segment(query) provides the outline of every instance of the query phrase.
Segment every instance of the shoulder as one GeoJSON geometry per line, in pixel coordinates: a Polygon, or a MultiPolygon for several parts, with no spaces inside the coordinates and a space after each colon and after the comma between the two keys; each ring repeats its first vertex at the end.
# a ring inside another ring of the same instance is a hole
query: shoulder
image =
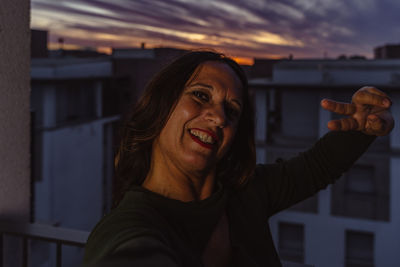
{"type": "Polygon", "coordinates": [[[88,239],[85,249],[84,263],[90,263],[98,261],[108,257],[117,252],[127,251],[128,246],[130,250],[135,250],[149,248],[169,247],[169,239],[167,235],[168,231],[168,225],[165,220],[157,210],[148,203],[140,201],[132,204],[130,207],[122,206],[118,207],[109,214],[103,217],[99,223],[95,226],[88,239]]]}

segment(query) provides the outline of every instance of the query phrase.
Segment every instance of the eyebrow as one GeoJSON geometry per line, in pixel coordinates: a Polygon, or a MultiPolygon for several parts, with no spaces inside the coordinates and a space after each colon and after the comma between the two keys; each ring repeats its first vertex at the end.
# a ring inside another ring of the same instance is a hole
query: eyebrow
{"type": "MultiPolygon", "coordinates": [[[[214,89],[214,87],[208,84],[202,83],[196,83],[189,85],[189,87],[193,87],[198,86],[204,87],[210,89],[212,92],[214,89]]],[[[242,102],[237,99],[232,99],[231,101],[236,103],[241,108],[242,106],[242,102]]]]}
{"type": "Polygon", "coordinates": [[[200,86],[205,87],[213,91],[214,89],[214,87],[210,85],[203,83],[196,83],[189,85],[189,87],[200,86]]]}

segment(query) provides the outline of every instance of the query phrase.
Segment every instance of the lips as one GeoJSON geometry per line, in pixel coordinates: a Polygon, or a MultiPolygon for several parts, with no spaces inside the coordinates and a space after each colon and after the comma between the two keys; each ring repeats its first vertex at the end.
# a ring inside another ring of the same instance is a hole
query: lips
{"type": "Polygon", "coordinates": [[[195,142],[204,147],[210,149],[212,149],[214,145],[218,142],[218,138],[216,134],[210,131],[205,130],[197,128],[193,128],[189,130],[189,133],[191,137],[195,142]]]}

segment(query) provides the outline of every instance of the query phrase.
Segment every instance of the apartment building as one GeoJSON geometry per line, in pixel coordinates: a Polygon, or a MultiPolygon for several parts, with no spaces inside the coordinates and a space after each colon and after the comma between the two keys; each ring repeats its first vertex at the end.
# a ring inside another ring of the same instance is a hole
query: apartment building
{"type": "MultiPolygon", "coordinates": [[[[276,245],[281,257],[286,260],[326,267],[355,266],[398,267],[400,246],[399,236],[400,232],[400,209],[397,204],[399,200],[400,184],[398,177],[400,173],[400,129],[396,126],[390,136],[378,138],[370,148],[341,179],[327,189],[287,210],[271,217],[270,225],[276,245]]],[[[256,123],[257,157],[259,163],[269,163],[290,158],[310,147],[316,140],[327,132],[327,121],[340,117],[321,108],[319,103],[324,97],[342,101],[349,102],[353,93],[362,86],[369,85],[374,86],[388,93],[393,100],[392,113],[396,119],[400,114],[400,60],[391,60],[285,60],[274,63],[272,77],[251,79],[250,84],[256,109],[256,123]]]]}
{"type": "Polygon", "coordinates": [[[400,58],[400,44],[388,44],[374,48],[374,58],[377,59],[387,59],[400,58]]]}
{"type": "MultiPolygon", "coordinates": [[[[116,104],[105,99],[112,83],[112,65],[110,59],[44,58],[32,59],[31,77],[32,175],[31,221],[36,223],[81,230],[90,231],[99,219],[110,210],[113,169],[114,134],[120,115],[112,109],[116,104]]],[[[55,266],[55,245],[39,241],[31,241],[31,260],[32,266],[55,266]]],[[[64,247],[63,266],[79,266],[83,250],[76,247],[64,247]]]]}

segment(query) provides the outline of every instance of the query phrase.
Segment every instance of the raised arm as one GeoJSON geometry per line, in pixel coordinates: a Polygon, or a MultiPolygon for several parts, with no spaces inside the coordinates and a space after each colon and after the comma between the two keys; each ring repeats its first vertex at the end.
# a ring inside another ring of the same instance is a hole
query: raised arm
{"type": "Polygon", "coordinates": [[[269,216],[279,211],[289,207],[311,196],[332,183],[351,167],[354,163],[367,149],[376,137],[389,134],[394,125],[393,118],[389,110],[392,102],[386,94],[373,87],[363,87],[352,96],[352,103],[342,103],[326,99],[321,101],[322,108],[348,116],[339,120],[333,120],[328,123],[328,127],[331,131],[323,137],[310,149],[291,159],[278,164],[262,165],[257,167],[255,176],[249,191],[255,190],[266,205],[266,215],[269,216]]]}

